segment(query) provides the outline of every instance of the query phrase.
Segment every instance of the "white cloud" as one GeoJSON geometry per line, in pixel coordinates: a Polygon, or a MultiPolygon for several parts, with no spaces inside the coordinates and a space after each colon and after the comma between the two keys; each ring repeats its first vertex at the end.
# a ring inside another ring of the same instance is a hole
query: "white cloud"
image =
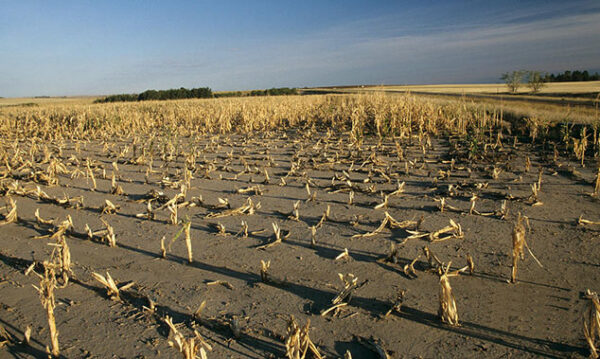
{"type": "MultiPolygon", "coordinates": [[[[529,22],[470,26],[453,26],[451,31],[440,29],[423,35],[415,34],[389,36],[377,38],[368,33],[368,26],[376,20],[372,19],[335,28],[290,42],[259,44],[242,48],[238,56],[196,68],[198,78],[210,80],[217,87],[234,88],[237,82],[246,86],[263,87],[282,84],[303,85],[354,83],[361,81],[374,82],[415,82],[476,81],[483,78],[494,79],[502,72],[520,68],[528,68],[552,71],[559,71],[574,67],[592,67],[600,65],[600,44],[597,37],[600,32],[600,12],[542,19],[529,22]]],[[[191,64],[181,66],[181,72],[187,72],[191,64]]]]}

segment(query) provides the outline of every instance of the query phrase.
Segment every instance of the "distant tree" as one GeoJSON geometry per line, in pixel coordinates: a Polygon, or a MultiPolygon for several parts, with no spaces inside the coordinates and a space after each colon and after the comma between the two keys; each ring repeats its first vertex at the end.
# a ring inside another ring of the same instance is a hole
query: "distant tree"
{"type": "Polygon", "coordinates": [[[564,72],[556,74],[550,74],[545,77],[545,82],[566,82],[577,81],[575,82],[584,81],[596,81],[600,80],[600,75],[596,71],[593,75],[587,70],[574,70],[572,71],[568,70],[564,72]]]}
{"type": "Polygon", "coordinates": [[[590,80],[590,76],[588,71],[586,70],[585,69],[582,73],[582,81],[588,81],[590,80]]]}
{"type": "Polygon", "coordinates": [[[508,88],[511,93],[515,93],[519,90],[518,89],[522,84],[523,78],[526,73],[525,71],[513,71],[509,73],[509,72],[502,74],[501,78],[506,84],[508,88]]]}
{"type": "Polygon", "coordinates": [[[104,98],[98,99],[94,102],[101,103],[111,102],[130,101],[163,100],[176,99],[203,98],[213,98],[212,90],[207,87],[203,88],[198,88],[188,89],[184,88],[164,90],[148,90],[138,94],[121,94],[108,96],[104,98]]]}
{"type": "Polygon", "coordinates": [[[540,71],[528,71],[527,73],[528,85],[531,90],[532,93],[536,93],[540,91],[545,85],[544,77],[542,75],[540,71]]]}

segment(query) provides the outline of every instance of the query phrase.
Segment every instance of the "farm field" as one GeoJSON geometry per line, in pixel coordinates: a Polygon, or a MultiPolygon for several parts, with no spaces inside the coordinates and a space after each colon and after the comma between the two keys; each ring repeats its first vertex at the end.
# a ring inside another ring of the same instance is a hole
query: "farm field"
{"type": "Polygon", "coordinates": [[[515,116],[508,118],[493,105],[407,95],[351,94],[104,104],[60,103],[0,108],[0,357],[43,357],[54,348],[67,358],[173,358],[194,343],[210,358],[277,358],[308,349],[308,357],[347,358],[523,357],[584,358],[590,354],[582,319],[600,283],[600,189],[598,121],[591,111],[585,123],[576,125],[515,116]],[[51,336],[48,317],[53,317],[58,334],[51,336]]]}
{"type": "Polygon", "coordinates": [[[99,97],[93,96],[75,96],[71,97],[33,97],[11,98],[0,98],[0,107],[7,106],[33,106],[46,105],[69,104],[73,105],[76,104],[90,104],[99,97]]]}
{"type": "MultiPolygon", "coordinates": [[[[405,91],[420,92],[443,93],[456,93],[460,94],[464,93],[479,94],[492,94],[507,93],[506,85],[502,83],[497,84],[446,84],[424,85],[389,85],[373,86],[351,87],[340,87],[337,89],[349,89],[347,90],[361,89],[366,91],[371,90],[405,91]]],[[[569,94],[573,96],[579,94],[599,92],[600,86],[600,81],[587,81],[583,82],[558,82],[546,83],[544,87],[540,90],[540,94],[548,95],[555,94],[569,94]]],[[[531,91],[525,84],[518,89],[518,93],[526,94],[531,91]]]]}
{"type": "Polygon", "coordinates": [[[393,94],[398,93],[412,93],[424,95],[453,97],[464,96],[476,101],[499,102],[513,102],[510,107],[520,107],[524,104],[541,107],[555,105],[583,107],[597,107],[600,100],[597,95],[600,91],[600,81],[587,81],[583,82],[556,82],[546,83],[537,94],[530,94],[530,88],[524,84],[513,94],[508,93],[506,84],[459,84],[417,85],[398,85],[364,86],[355,87],[351,86],[309,89],[314,92],[359,93],[382,92],[393,94]]]}

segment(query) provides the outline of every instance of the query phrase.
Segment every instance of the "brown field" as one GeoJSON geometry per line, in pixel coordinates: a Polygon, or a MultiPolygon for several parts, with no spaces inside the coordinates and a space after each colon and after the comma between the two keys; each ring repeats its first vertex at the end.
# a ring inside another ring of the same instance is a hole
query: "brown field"
{"type": "Polygon", "coordinates": [[[408,85],[404,86],[392,85],[373,86],[313,88],[309,91],[316,92],[357,93],[365,93],[382,92],[390,94],[403,93],[409,93],[449,98],[464,97],[477,102],[498,103],[509,108],[514,107],[522,108],[524,104],[530,107],[552,107],[552,105],[563,106],[564,110],[559,112],[564,112],[576,110],[587,111],[598,107],[600,103],[600,81],[582,82],[546,83],[539,93],[531,95],[529,87],[525,85],[521,86],[516,94],[508,94],[506,84],[472,84],[408,85]]]}
{"type": "Polygon", "coordinates": [[[303,90],[317,93],[376,94],[384,94],[392,96],[410,94],[428,97],[429,101],[441,104],[454,104],[458,102],[471,107],[479,107],[482,111],[501,112],[505,118],[520,119],[528,118],[537,121],[556,123],[596,123],[600,118],[600,81],[585,82],[547,83],[540,93],[533,95],[528,93],[528,87],[523,85],[518,94],[508,94],[505,84],[416,85],[402,86],[390,85],[386,86],[338,87],[318,88],[303,90]]]}
{"type": "Polygon", "coordinates": [[[74,96],[72,97],[43,97],[39,98],[35,97],[9,98],[0,98],[0,107],[5,106],[21,106],[46,105],[69,104],[90,104],[100,96],[74,96]]]}
{"type": "Polygon", "coordinates": [[[45,357],[47,351],[69,358],[148,357],[269,358],[312,358],[563,357],[584,358],[599,341],[593,328],[599,305],[592,291],[600,290],[600,194],[598,116],[593,109],[577,110],[583,124],[562,124],[561,118],[547,119],[538,107],[520,114],[484,101],[378,93],[101,104],[63,103],[0,107],[0,357],[45,357]],[[586,342],[583,316],[589,332],[593,336],[586,342]]]}
{"type": "MultiPolygon", "coordinates": [[[[460,94],[464,93],[481,94],[492,94],[505,93],[507,89],[505,84],[500,83],[498,84],[449,84],[427,85],[408,85],[404,86],[390,85],[367,87],[363,88],[366,90],[379,90],[402,91],[420,92],[443,93],[453,93],[460,94]]],[[[547,83],[540,91],[541,94],[569,94],[592,93],[600,92],[600,81],[587,81],[585,82],[561,82],[547,83]]],[[[531,90],[525,85],[519,88],[519,93],[526,94],[531,90]]]]}

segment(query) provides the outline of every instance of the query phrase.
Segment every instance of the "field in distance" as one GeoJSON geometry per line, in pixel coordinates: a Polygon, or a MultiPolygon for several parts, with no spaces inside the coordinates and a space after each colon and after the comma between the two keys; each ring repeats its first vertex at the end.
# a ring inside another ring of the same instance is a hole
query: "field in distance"
{"type": "MultiPolygon", "coordinates": [[[[452,94],[498,94],[507,93],[507,88],[505,84],[501,83],[495,84],[443,84],[421,85],[378,85],[323,87],[314,89],[322,89],[333,90],[331,89],[353,91],[357,90],[366,91],[387,91],[439,93],[452,94]]],[[[540,95],[584,94],[588,93],[596,93],[600,92],[600,81],[586,81],[584,82],[560,82],[546,83],[544,87],[540,90],[540,95]]],[[[530,89],[525,85],[518,89],[518,94],[530,94],[530,89]]]]}
{"type": "Polygon", "coordinates": [[[101,96],[62,96],[60,97],[26,97],[4,98],[0,98],[0,107],[7,106],[20,106],[27,105],[31,106],[35,105],[56,104],[83,104],[94,103],[92,102],[101,96]]]}
{"type": "Polygon", "coordinates": [[[600,81],[589,81],[585,82],[562,82],[546,83],[538,94],[530,94],[530,88],[524,84],[519,89],[518,94],[509,94],[505,84],[447,84],[425,85],[380,85],[338,86],[303,89],[304,93],[334,93],[338,94],[359,93],[383,93],[394,95],[409,93],[418,96],[424,96],[433,101],[445,102],[467,101],[471,104],[493,111],[501,111],[510,118],[533,118],[555,123],[597,123],[599,118],[600,92],[600,81]]]}

